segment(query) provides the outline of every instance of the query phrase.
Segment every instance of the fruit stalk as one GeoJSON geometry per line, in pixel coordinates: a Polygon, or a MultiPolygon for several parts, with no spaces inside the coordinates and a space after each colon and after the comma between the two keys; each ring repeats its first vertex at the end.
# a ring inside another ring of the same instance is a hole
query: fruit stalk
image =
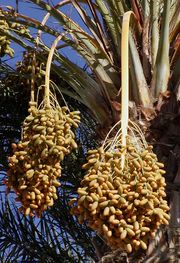
{"type": "Polygon", "coordinates": [[[46,106],[50,107],[50,86],[49,88],[50,82],[50,72],[52,60],[55,50],[56,47],[58,43],[62,38],[64,34],[60,35],[54,40],[54,41],[51,47],[48,57],[46,66],[45,83],[45,100],[46,106]]]}
{"type": "MultiPolygon", "coordinates": [[[[134,12],[130,11],[126,13],[125,13],[123,17],[122,28],[121,50],[121,83],[122,81],[121,88],[122,88],[121,93],[121,118],[122,138],[121,136],[122,142],[122,147],[126,148],[126,141],[128,125],[129,114],[128,110],[129,94],[129,67],[128,63],[129,53],[129,27],[130,17],[132,13],[134,12]]],[[[121,163],[121,167],[123,170],[125,159],[125,150],[122,155],[121,163]]]]}

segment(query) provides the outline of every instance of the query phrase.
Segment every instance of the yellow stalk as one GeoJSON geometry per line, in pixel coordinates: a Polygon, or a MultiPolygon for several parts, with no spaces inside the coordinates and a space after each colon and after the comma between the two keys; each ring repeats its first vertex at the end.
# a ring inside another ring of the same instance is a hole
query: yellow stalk
{"type": "Polygon", "coordinates": [[[51,47],[48,57],[46,65],[45,83],[45,100],[46,106],[50,107],[50,87],[49,89],[50,83],[50,72],[52,60],[54,53],[56,47],[58,43],[62,38],[65,35],[63,34],[62,34],[58,36],[54,41],[51,47]]]}
{"type": "MultiPolygon", "coordinates": [[[[62,34],[56,38],[51,47],[51,49],[49,53],[48,58],[46,65],[45,85],[45,101],[48,107],[49,105],[50,107],[50,99],[49,101],[50,90],[49,86],[50,82],[50,72],[52,60],[54,52],[55,49],[58,43],[62,38],[65,35],[63,34],[62,34]]],[[[40,41],[40,39],[42,32],[42,30],[38,30],[36,41],[36,47],[37,49],[40,41]]],[[[47,13],[44,17],[41,23],[41,25],[45,25],[50,16],[50,13],[47,13]]],[[[54,7],[57,7],[61,5],[61,2],[60,2],[54,7]]]]}
{"type": "Polygon", "coordinates": [[[32,66],[31,81],[31,102],[34,102],[35,94],[35,81],[36,75],[35,77],[36,62],[36,53],[34,50],[33,55],[32,62],[32,66]]]}
{"type": "MultiPolygon", "coordinates": [[[[35,81],[36,75],[35,77],[36,61],[36,52],[38,48],[40,40],[40,35],[41,37],[42,30],[38,30],[37,36],[36,38],[36,42],[33,54],[32,63],[32,72],[31,77],[32,75],[31,80],[31,101],[34,102],[35,96],[35,81]]],[[[45,25],[50,15],[51,14],[47,13],[43,20],[41,24],[42,26],[45,25]]]]}
{"type": "MultiPolygon", "coordinates": [[[[129,98],[129,28],[131,15],[135,16],[133,12],[129,11],[124,14],[123,19],[122,26],[121,47],[121,124],[122,134],[121,138],[122,142],[122,147],[126,148],[127,132],[128,128],[129,110],[128,106],[129,98]]],[[[126,151],[124,151],[122,155],[121,162],[121,168],[123,169],[125,161],[125,157],[126,151]]]]}

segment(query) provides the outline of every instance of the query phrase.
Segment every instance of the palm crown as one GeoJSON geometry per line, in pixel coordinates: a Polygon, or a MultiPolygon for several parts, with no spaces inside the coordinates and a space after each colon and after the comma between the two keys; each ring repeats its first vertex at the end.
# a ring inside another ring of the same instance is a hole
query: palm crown
{"type": "MultiPolygon", "coordinates": [[[[131,100],[143,108],[152,108],[153,104],[159,97],[163,97],[167,90],[169,81],[172,80],[174,88],[177,84],[178,46],[178,16],[179,3],[175,1],[159,1],[155,3],[152,1],[133,1],[131,4],[126,1],[63,1],[55,6],[51,6],[44,1],[38,1],[32,0],[31,2],[50,13],[46,16],[43,22],[32,19],[20,14],[7,13],[4,18],[8,19],[11,29],[12,23],[16,22],[37,28],[56,37],[62,33],[45,24],[48,17],[50,15],[56,19],[60,26],[60,31],[65,31],[62,39],[63,45],[59,46],[54,59],[59,65],[54,64],[52,69],[63,77],[71,87],[71,91],[63,89],[63,92],[81,101],[88,107],[100,124],[109,119],[108,117],[113,117],[116,110],[114,101],[118,101],[117,95],[120,88],[120,45],[122,21],[122,14],[131,8],[134,12],[136,17],[133,22],[131,27],[132,29],[129,41],[130,51],[130,72],[131,100]],[[88,74],[62,54],[61,49],[65,46],[69,46],[84,58],[92,72],[93,76],[88,74]],[[65,5],[75,9],[76,14],[78,14],[82,20],[84,25],[80,25],[60,10],[65,5]]],[[[31,48],[28,42],[35,43],[35,39],[28,34],[24,35],[25,39],[21,40],[16,36],[20,32],[6,31],[7,36],[16,41],[26,48],[31,48]]],[[[39,49],[47,53],[49,49],[43,42],[39,42],[39,49]]]]}

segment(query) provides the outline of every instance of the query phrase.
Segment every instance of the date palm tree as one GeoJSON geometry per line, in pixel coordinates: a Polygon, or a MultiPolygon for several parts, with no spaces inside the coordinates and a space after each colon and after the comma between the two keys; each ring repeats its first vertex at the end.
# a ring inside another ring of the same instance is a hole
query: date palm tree
{"type": "MultiPolygon", "coordinates": [[[[169,260],[174,263],[179,242],[178,238],[179,223],[178,219],[179,199],[179,143],[179,101],[180,83],[179,72],[180,58],[179,54],[180,48],[179,34],[180,24],[180,1],[173,0],[161,1],[135,0],[131,1],[93,0],[84,1],[70,0],[60,1],[57,5],[41,0],[30,0],[27,6],[32,3],[48,13],[43,22],[16,12],[14,10],[3,14],[2,18],[9,22],[9,30],[4,32],[0,27],[0,33],[5,35],[28,50],[32,50],[38,41],[30,34],[14,31],[12,25],[17,23],[40,30],[53,38],[62,35],[62,41],[57,48],[52,66],[52,70],[67,82],[70,88],[58,87],[64,94],[75,99],[85,105],[98,124],[97,134],[99,138],[103,138],[111,126],[119,119],[121,83],[120,74],[121,70],[120,63],[121,58],[120,45],[122,29],[122,15],[129,10],[133,10],[135,18],[131,26],[129,41],[130,56],[129,60],[130,86],[130,101],[129,106],[132,118],[142,127],[148,141],[153,144],[160,161],[164,162],[166,170],[167,191],[170,202],[172,202],[170,227],[159,231],[154,241],[150,243],[145,262],[165,262],[169,260]],[[85,71],[63,54],[62,49],[70,47],[86,61],[89,71],[85,71]],[[56,24],[46,22],[49,17],[56,20],[56,24]],[[67,15],[64,10],[71,10],[71,15],[67,15]],[[176,246],[172,241],[176,239],[176,246]],[[78,15],[80,19],[76,19],[78,15]]],[[[46,41],[40,41],[36,49],[37,57],[43,60],[42,53],[47,54],[50,48],[46,41]]],[[[135,255],[131,255],[127,260],[140,260],[143,254],[139,252],[135,255]]],[[[113,254],[110,258],[117,256],[113,254]]]]}

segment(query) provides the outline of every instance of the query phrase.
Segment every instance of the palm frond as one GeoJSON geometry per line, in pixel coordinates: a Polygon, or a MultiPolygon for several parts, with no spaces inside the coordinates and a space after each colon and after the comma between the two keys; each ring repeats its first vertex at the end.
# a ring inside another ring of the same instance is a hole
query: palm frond
{"type": "Polygon", "coordinates": [[[156,62],[155,62],[152,80],[151,86],[153,87],[154,91],[154,96],[156,97],[158,96],[160,92],[164,93],[167,89],[170,74],[169,57],[169,21],[170,5],[170,1],[165,1],[164,4],[163,20],[162,24],[161,33],[157,54],[156,62]]]}

